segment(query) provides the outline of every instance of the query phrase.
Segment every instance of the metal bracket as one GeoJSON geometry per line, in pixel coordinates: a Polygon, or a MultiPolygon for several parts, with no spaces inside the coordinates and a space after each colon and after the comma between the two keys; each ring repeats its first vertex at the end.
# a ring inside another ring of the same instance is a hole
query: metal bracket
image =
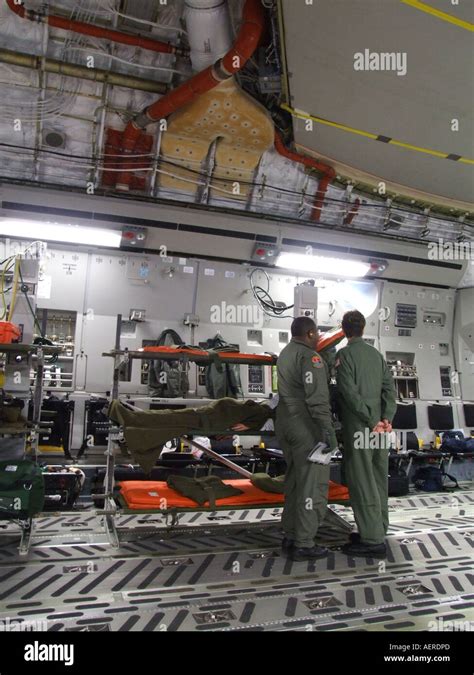
{"type": "Polygon", "coordinates": [[[28,554],[31,542],[33,527],[33,519],[31,518],[25,521],[20,521],[20,526],[22,531],[20,543],[19,548],[19,555],[26,555],[28,554]]]}

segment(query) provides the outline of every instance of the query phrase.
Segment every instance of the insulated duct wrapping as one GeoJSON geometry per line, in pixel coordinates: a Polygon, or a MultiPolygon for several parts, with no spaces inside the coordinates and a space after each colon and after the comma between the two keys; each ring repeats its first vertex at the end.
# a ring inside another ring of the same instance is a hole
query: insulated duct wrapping
{"type": "MultiPolygon", "coordinates": [[[[197,171],[202,171],[211,145],[217,139],[214,173],[213,171],[211,196],[247,199],[250,185],[254,178],[254,173],[263,154],[273,146],[274,132],[273,123],[267,111],[258,103],[240,89],[233,78],[221,84],[172,116],[169,121],[168,130],[163,136],[161,148],[163,159],[173,164],[197,171]],[[239,184],[236,190],[235,183],[239,184]]],[[[175,166],[169,167],[165,162],[163,168],[187,180],[182,180],[161,174],[160,187],[167,189],[179,190],[195,193],[198,186],[189,181],[202,181],[201,177],[175,166]]]]}
{"type": "Polygon", "coordinates": [[[228,6],[226,0],[186,0],[185,7],[185,18],[191,51],[191,60],[194,71],[199,72],[212,65],[229,51],[232,45],[232,32],[228,6]]]}

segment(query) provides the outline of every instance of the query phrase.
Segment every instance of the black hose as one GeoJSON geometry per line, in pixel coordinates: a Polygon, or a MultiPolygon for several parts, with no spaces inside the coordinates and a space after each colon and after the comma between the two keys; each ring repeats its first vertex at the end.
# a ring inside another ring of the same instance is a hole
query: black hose
{"type": "Polygon", "coordinates": [[[252,292],[259,306],[266,315],[275,318],[292,318],[294,317],[283,313],[292,309],[293,309],[294,305],[276,304],[271,296],[269,292],[270,286],[270,278],[267,272],[261,268],[255,268],[250,275],[250,283],[252,292]],[[262,286],[255,285],[253,277],[256,272],[261,272],[265,275],[267,283],[267,287],[265,290],[262,286]]]}

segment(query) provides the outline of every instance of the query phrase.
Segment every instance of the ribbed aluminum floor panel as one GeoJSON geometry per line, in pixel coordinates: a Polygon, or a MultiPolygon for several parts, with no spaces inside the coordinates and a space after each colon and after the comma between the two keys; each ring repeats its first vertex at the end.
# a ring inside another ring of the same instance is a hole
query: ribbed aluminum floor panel
{"type": "MultiPolygon", "coordinates": [[[[391,500],[391,530],[388,540],[389,554],[386,561],[349,558],[340,551],[341,533],[336,533],[327,541],[332,549],[328,558],[314,563],[293,563],[280,554],[279,510],[217,513],[218,521],[208,513],[185,514],[178,529],[170,532],[160,516],[123,516],[118,519],[121,543],[119,550],[110,546],[104,533],[100,516],[86,513],[42,517],[36,522],[30,554],[25,558],[18,556],[18,540],[12,524],[0,530],[0,619],[46,620],[48,630],[176,631],[241,630],[427,630],[439,621],[474,622],[474,490],[466,489],[452,494],[412,496],[391,500]]],[[[336,506],[333,510],[350,520],[351,510],[336,506]]]]}

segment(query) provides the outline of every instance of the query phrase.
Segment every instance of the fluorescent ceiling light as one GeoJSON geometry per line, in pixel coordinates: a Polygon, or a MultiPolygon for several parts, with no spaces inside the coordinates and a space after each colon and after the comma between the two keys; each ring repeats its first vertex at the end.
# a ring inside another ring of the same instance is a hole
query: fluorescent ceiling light
{"type": "Polygon", "coordinates": [[[52,223],[40,221],[9,219],[0,219],[0,235],[8,236],[14,238],[24,238],[34,240],[40,240],[58,242],[72,244],[77,244],[116,248],[120,247],[122,236],[121,231],[75,225],[52,223]]]}
{"type": "Polygon", "coordinates": [[[354,260],[350,260],[285,252],[280,254],[275,266],[298,271],[311,272],[320,275],[328,274],[340,277],[364,277],[370,269],[371,264],[354,260]]]}

